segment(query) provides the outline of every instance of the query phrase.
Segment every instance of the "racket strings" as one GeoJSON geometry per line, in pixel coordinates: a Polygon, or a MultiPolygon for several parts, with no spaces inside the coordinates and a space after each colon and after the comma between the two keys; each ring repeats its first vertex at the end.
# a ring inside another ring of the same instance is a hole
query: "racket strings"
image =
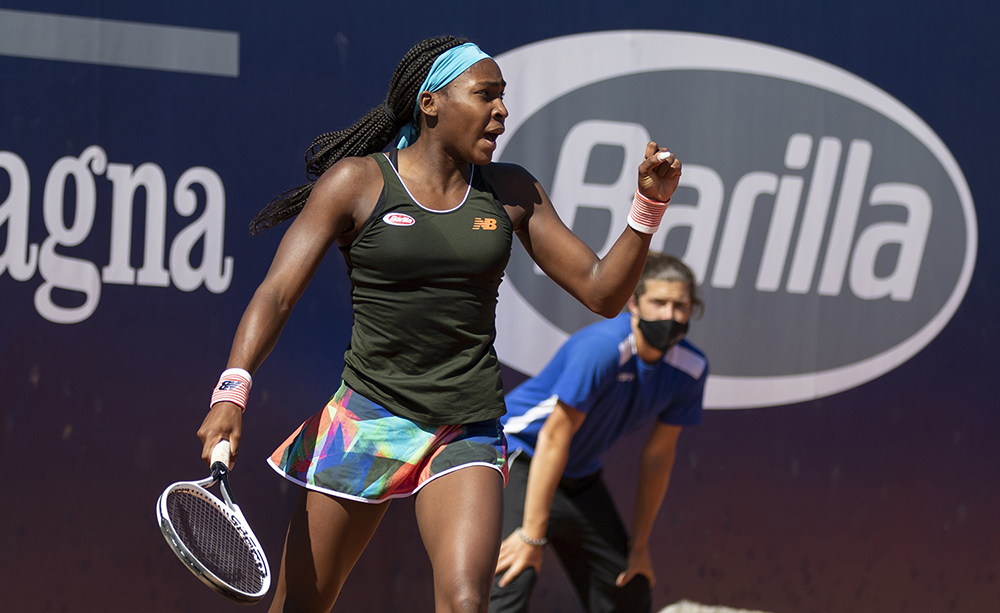
{"type": "Polygon", "coordinates": [[[234,525],[225,511],[195,491],[179,489],[170,492],[166,500],[167,514],[177,536],[197,560],[220,579],[235,588],[249,594],[257,594],[262,590],[264,573],[254,547],[238,527],[234,525]]]}

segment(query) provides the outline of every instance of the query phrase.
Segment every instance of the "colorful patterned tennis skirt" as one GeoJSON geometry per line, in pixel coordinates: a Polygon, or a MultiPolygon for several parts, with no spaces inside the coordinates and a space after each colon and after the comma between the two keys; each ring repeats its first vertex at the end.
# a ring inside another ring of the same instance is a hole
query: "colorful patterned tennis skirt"
{"type": "Polygon", "coordinates": [[[336,496],[364,502],[378,503],[391,498],[410,496],[433,479],[467,466],[484,465],[498,470],[507,482],[506,442],[500,422],[496,419],[460,425],[424,425],[396,415],[343,384],[324,409],[306,421],[273,453],[268,462],[280,475],[307,488],[336,496]]]}

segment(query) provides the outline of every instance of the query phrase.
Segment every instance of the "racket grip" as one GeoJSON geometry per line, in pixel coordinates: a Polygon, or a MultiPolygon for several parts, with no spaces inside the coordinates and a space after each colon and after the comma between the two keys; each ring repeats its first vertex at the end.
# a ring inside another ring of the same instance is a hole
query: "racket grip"
{"type": "Polygon", "coordinates": [[[222,464],[228,470],[230,464],[231,452],[230,442],[224,439],[219,441],[213,449],[211,456],[211,462],[210,464],[213,468],[217,462],[222,464]]]}

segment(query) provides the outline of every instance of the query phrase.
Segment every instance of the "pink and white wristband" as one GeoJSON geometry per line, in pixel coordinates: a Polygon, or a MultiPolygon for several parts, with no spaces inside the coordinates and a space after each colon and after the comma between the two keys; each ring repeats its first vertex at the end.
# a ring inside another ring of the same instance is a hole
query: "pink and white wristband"
{"type": "Polygon", "coordinates": [[[629,216],[627,224],[638,232],[649,234],[655,233],[659,226],[660,222],[670,200],[663,202],[651,200],[642,195],[637,188],[629,216]]]}
{"type": "Polygon", "coordinates": [[[210,404],[212,406],[219,402],[231,402],[239,406],[244,411],[248,401],[252,380],[250,373],[242,368],[229,368],[223,372],[218,383],[213,392],[210,404]]]}

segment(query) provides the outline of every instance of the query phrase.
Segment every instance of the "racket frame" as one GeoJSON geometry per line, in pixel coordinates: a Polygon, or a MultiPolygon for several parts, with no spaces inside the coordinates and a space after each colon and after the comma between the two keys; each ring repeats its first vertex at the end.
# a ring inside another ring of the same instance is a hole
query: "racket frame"
{"type": "Polygon", "coordinates": [[[219,461],[214,461],[212,465],[212,475],[199,481],[184,481],[175,483],[166,488],[157,501],[156,510],[157,522],[165,539],[170,547],[187,568],[205,584],[218,593],[240,603],[251,604],[260,601],[269,589],[271,580],[270,569],[264,551],[233,498],[228,481],[228,465],[219,461]],[[259,592],[251,593],[235,588],[217,576],[196,558],[178,536],[171,522],[167,508],[167,500],[170,493],[180,490],[193,491],[218,508],[236,529],[247,538],[262,574],[262,584],[259,592]],[[224,501],[205,489],[221,481],[221,490],[224,501]]]}

